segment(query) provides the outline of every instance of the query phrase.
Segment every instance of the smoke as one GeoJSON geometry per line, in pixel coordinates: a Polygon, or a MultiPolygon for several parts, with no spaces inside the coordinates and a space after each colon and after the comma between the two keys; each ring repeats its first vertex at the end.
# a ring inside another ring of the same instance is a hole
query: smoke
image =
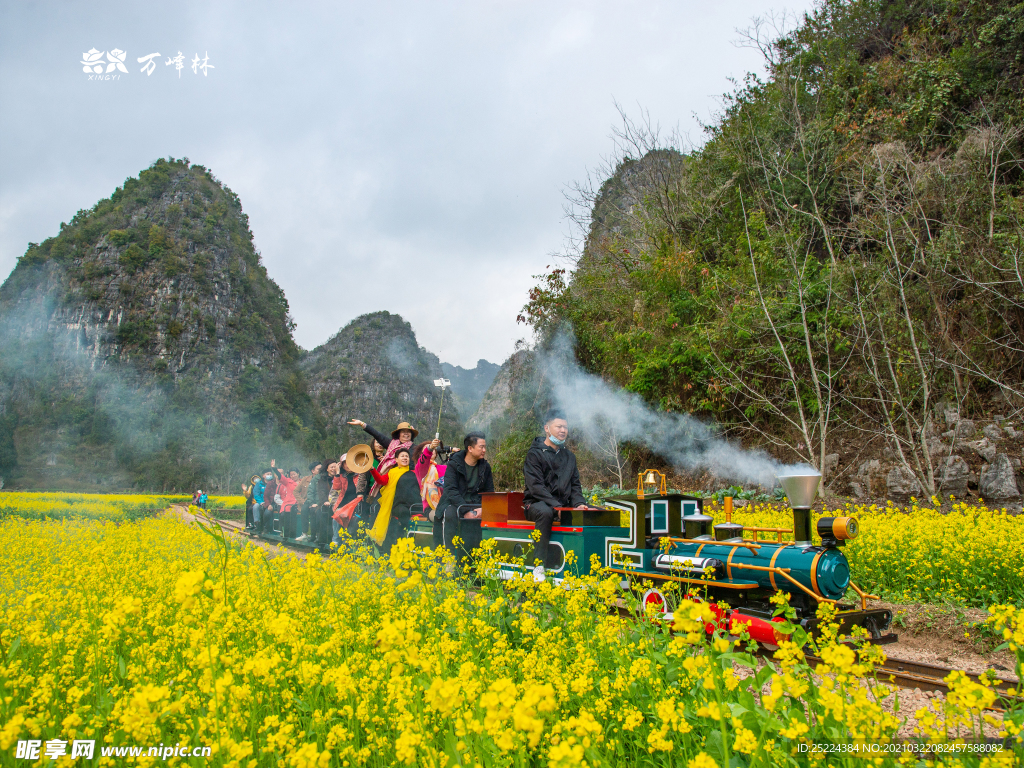
{"type": "Polygon", "coordinates": [[[232,394],[222,366],[192,367],[171,384],[171,374],[150,373],[110,357],[110,335],[117,330],[112,316],[83,302],[80,307],[61,307],[47,291],[37,290],[0,307],[0,409],[19,433],[16,474],[23,485],[108,490],[135,487],[168,491],[191,491],[198,487],[226,492],[237,489],[242,480],[268,464],[270,455],[290,466],[301,454],[291,441],[266,428],[256,432],[231,403],[232,394]]]}
{"type": "Polygon", "coordinates": [[[678,469],[690,472],[708,471],[719,478],[771,488],[776,485],[776,475],[794,471],[760,450],[746,450],[715,433],[714,429],[687,414],[655,411],[637,395],[611,385],[599,377],[585,372],[577,365],[573,351],[574,338],[564,330],[557,335],[550,349],[538,353],[542,371],[551,389],[553,401],[566,415],[572,428],[581,430],[589,440],[598,443],[607,441],[610,435],[618,442],[631,442],[643,445],[678,469]]]}
{"type": "Polygon", "coordinates": [[[420,350],[412,344],[410,340],[404,337],[396,337],[391,339],[386,350],[387,359],[401,374],[411,376],[420,372],[423,366],[422,360],[419,355],[420,350]]]}

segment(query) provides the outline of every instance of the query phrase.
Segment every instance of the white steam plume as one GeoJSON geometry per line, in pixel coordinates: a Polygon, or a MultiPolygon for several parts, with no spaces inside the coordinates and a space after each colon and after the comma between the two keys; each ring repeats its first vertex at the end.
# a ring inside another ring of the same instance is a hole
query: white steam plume
{"type": "MultiPolygon", "coordinates": [[[[771,488],[777,484],[776,475],[794,472],[795,468],[785,466],[762,451],[744,449],[726,440],[700,421],[687,414],[655,411],[637,395],[609,384],[599,377],[583,371],[574,360],[572,336],[562,331],[556,338],[551,350],[538,353],[544,374],[550,384],[555,404],[565,413],[572,428],[580,429],[591,439],[599,441],[611,431],[619,442],[631,442],[643,445],[677,468],[691,472],[705,470],[720,478],[771,488]]],[[[801,470],[814,471],[802,465],[801,470]]]]}

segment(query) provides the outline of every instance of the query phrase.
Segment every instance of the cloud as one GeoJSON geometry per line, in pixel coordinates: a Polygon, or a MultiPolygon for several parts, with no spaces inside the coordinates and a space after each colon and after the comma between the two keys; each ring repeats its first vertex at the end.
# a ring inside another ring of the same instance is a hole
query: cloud
{"type": "Polygon", "coordinates": [[[610,152],[615,101],[648,109],[656,121],[700,134],[693,115],[709,118],[730,77],[761,66],[755,52],[730,45],[735,29],[772,6],[751,0],[726,4],[670,3],[298,3],[241,2],[152,4],[101,1],[75,5],[44,2],[6,5],[0,52],[0,271],[7,273],[28,243],[54,235],[69,218],[163,155],[183,156],[207,166],[241,197],[270,275],[284,287],[298,324],[297,339],[307,349],[323,342],[347,321],[369,310],[397,311],[410,320],[423,344],[450,362],[471,367],[479,357],[501,362],[524,331],[514,321],[532,280],[563,246],[562,190],[610,152]],[[129,73],[116,82],[89,82],[77,61],[93,48],[126,50],[129,73]],[[205,76],[161,63],[150,77],[140,73],[136,57],[159,51],[163,60],[181,51],[189,61],[197,53],[216,67],[205,76]]]}

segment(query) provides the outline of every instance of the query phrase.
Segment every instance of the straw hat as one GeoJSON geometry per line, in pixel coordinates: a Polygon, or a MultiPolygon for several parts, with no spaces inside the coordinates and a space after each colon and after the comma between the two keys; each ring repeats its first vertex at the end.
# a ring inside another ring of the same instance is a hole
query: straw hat
{"type": "Polygon", "coordinates": [[[412,437],[415,438],[418,434],[418,430],[412,427],[412,425],[407,422],[401,422],[391,434],[393,439],[398,439],[401,431],[406,430],[410,431],[412,433],[412,437]]]}
{"type": "Polygon", "coordinates": [[[364,444],[360,444],[350,447],[345,455],[344,462],[346,469],[353,474],[361,474],[367,472],[373,465],[373,454],[370,446],[364,444]]]}

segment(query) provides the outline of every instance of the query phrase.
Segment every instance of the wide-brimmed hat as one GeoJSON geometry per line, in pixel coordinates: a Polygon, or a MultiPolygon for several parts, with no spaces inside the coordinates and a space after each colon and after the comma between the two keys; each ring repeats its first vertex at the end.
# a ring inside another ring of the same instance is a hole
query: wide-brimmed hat
{"type": "Polygon", "coordinates": [[[412,433],[412,437],[415,438],[418,434],[418,430],[412,427],[412,425],[407,422],[401,422],[391,434],[393,439],[398,439],[400,431],[407,430],[412,433]]]}
{"type": "Polygon", "coordinates": [[[349,448],[345,455],[345,468],[350,472],[354,474],[361,474],[370,470],[373,466],[374,457],[370,446],[363,444],[359,444],[349,448]]]}

